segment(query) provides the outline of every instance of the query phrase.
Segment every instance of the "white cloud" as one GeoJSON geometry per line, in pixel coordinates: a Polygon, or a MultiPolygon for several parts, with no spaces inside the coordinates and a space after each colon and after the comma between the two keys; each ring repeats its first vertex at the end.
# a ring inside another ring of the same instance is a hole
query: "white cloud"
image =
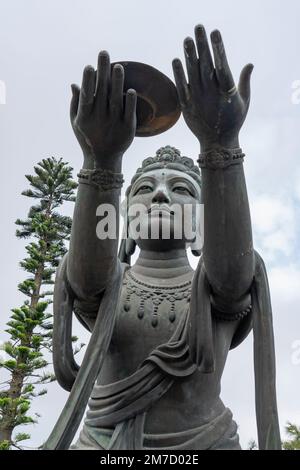
{"type": "Polygon", "coordinates": [[[274,260],[275,254],[280,251],[287,256],[291,255],[293,251],[293,248],[290,241],[294,241],[293,233],[287,232],[286,234],[286,230],[279,228],[275,232],[268,235],[264,238],[263,242],[269,254],[269,258],[271,255],[274,260]]]}
{"type": "Polygon", "coordinates": [[[294,264],[290,264],[282,267],[274,267],[269,270],[269,280],[271,291],[275,296],[279,298],[283,301],[285,300],[290,302],[293,301],[300,300],[300,267],[294,264]]]}
{"type": "Polygon", "coordinates": [[[285,201],[281,199],[276,199],[272,196],[267,194],[263,194],[255,199],[251,205],[253,221],[256,229],[262,233],[267,233],[273,231],[280,225],[290,224],[294,218],[294,212],[288,201],[285,201]]]}
{"type": "Polygon", "coordinates": [[[297,234],[297,209],[292,198],[285,195],[279,196],[274,196],[270,194],[262,194],[254,199],[251,205],[251,209],[256,248],[262,251],[266,260],[270,262],[278,262],[278,257],[281,254],[288,256],[292,255],[295,246],[297,234]]]}
{"type": "MultiPolygon", "coordinates": [[[[250,112],[244,127],[241,144],[246,153],[245,166],[252,209],[255,244],[266,261],[271,259],[274,269],[268,269],[274,306],[274,318],[278,335],[277,359],[287,357],[286,344],[299,337],[299,266],[287,263],[282,269],[278,265],[283,257],[294,254],[297,215],[291,199],[279,198],[278,189],[300,198],[300,170],[297,175],[295,170],[299,164],[299,107],[290,102],[291,83],[300,77],[300,60],[296,61],[299,46],[298,36],[299,2],[274,0],[252,1],[248,6],[246,23],[243,10],[236,8],[236,0],[204,2],[200,18],[196,18],[200,1],[191,1],[188,7],[178,0],[171,4],[154,1],[150,9],[135,0],[129,9],[125,2],[99,2],[91,0],[84,2],[71,0],[46,2],[40,7],[35,0],[26,2],[2,2],[5,21],[2,25],[2,74],[11,91],[8,105],[3,107],[1,149],[3,172],[11,177],[3,179],[1,187],[1,201],[9,201],[2,205],[1,282],[4,294],[1,299],[2,331],[11,307],[22,301],[16,290],[16,280],[23,276],[18,267],[18,262],[24,255],[22,245],[13,238],[14,229],[13,220],[27,213],[27,203],[18,195],[24,188],[24,176],[43,155],[57,154],[70,161],[77,171],[81,164],[81,155],[69,124],[68,111],[70,96],[68,83],[81,80],[83,66],[90,62],[94,64],[99,48],[108,48],[114,61],[128,58],[152,64],[172,77],[171,60],[176,55],[182,56],[182,41],[186,34],[191,34],[194,24],[203,17],[209,33],[214,27],[219,27],[225,37],[231,66],[236,73],[245,61],[254,61],[255,67],[252,83],[252,100],[250,112]],[[262,189],[267,193],[265,197],[255,199],[262,189]],[[281,224],[278,217],[283,211],[286,217],[281,224]],[[241,38],[239,47],[235,47],[237,34],[241,38]],[[21,20],[16,21],[16,3],[21,20]],[[72,26],[65,35],[67,21],[72,26]],[[168,34],[161,35],[168,23],[168,34]],[[112,24],[118,33],[112,35],[112,24]],[[278,68],[279,55],[282,66],[278,68]],[[153,24],[157,33],[153,35],[153,24]],[[22,69],[22,81],[19,73],[22,69]]],[[[225,404],[231,407],[239,425],[243,446],[255,435],[252,359],[249,340],[249,351],[245,343],[231,354],[235,359],[226,364],[225,373],[229,377],[224,392],[225,404]]],[[[183,150],[184,154],[197,158],[198,144],[181,119],[177,125],[165,134],[149,139],[136,139],[124,158],[124,172],[127,185],[136,168],[144,157],[152,155],[159,146],[169,143],[183,150]]],[[[38,424],[25,429],[33,435],[28,445],[39,445],[49,434],[67,397],[67,393],[54,383],[49,386],[49,395],[35,400],[32,408],[43,415],[38,424]]],[[[299,403],[299,367],[285,364],[277,370],[280,419],[283,424],[289,419],[300,424],[299,403]]],[[[196,265],[197,259],[192,257],[192,263],[196,265]]]]}
{"type": "Polygon", "coordinates": [[[295,192],[296,196],[299,200],[300,202],[300,167],[297,173],[296,179],[295,192]]]}

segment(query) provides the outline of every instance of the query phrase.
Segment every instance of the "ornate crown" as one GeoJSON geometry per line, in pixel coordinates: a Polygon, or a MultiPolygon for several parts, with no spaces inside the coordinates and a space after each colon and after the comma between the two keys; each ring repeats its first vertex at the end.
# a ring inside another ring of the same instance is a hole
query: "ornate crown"
{"type": "Polygon", "coordinates": [[[155,157],[149,157],[143,160],[142,165],[136,172],[131,181],[131,184],[126,193],[128,194],[130,190],[132,184],[145,172],[157,169],[166,168],[182,171],[194,178],[201,188],[201,180],[199,167],[195,165],[193,160],[190,158],[185,156],[181,156],[181,152],[174,147],[168,145],[157,150],[155,157]]]}

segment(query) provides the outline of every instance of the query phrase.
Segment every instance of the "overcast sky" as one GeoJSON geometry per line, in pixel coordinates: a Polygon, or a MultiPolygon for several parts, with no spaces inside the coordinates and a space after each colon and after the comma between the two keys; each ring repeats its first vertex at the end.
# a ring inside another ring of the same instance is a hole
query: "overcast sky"
{"type": "MultiPolygon", "coordinates": [[[[20,305],[23,299],[17,291],[17,285],[25,276],[17,264],[24,256],[24,243],[15,239],[14,219],[25,217],[30,202],[19,194],[26,186],[25,176],[40,159],[51,156],[62,157],[78,171],[82,161],[80,150],[69,123],[70,83],[80,83],[83,67],[88,64],[95,66],[99,50],[107,48],[113,61],[134,60],[151,64],[172,78],[171,60],[176,56],[183,57],[182,42],[187,35],[192,35],[195,24],[202,22],[209,32],[217,27],[222,32],[230,64],[236,80],[243,65],[251,61],[255,66],[252,81],[252,104],[239,141],[246,155],[245,169],[252,214],[255,245],[267,263],[272,297],[277,358],[277,390],[281,430],[288,420],[300,424],[300,361],[296,361],[300,342],[300,146],[300,104],[292,104],[293,83],[300,79],[300,35],[299,31],[300,3],[294,0],[253,0],[246,2],[234,0],[147,1],[143,0],[111,1],[93,0],[0,0],[0,79],[6,85],[6,104],[0,104],[1,205],[0,340],[5,340],[3,329],[12,308],[20,305]]],[[[252,347],[252,334],[246,341],[229,355],[222,383],[222,399],[231,409],[238,424],[242,444],[245,448],[252,437],[256,440],[252,347]]],[[[181,119],[171,130],[157,137],[136,139],[124,157],[124,171],[126,182],[144,157],[153,155],[160,146],[169,144],[178,147],[183,153],[196,159],[199,152],[198,143],[181,119]]],[[[55,384],[49,387],[49,394],[35,401],[34,410],[42,414],[38,425],[28,428],[33,438],[26,444],[35,447],[47,438],[68,395],[55,384]]],[[[89,336],[77,326],[76,333],[86,342],[89,336]]]]}

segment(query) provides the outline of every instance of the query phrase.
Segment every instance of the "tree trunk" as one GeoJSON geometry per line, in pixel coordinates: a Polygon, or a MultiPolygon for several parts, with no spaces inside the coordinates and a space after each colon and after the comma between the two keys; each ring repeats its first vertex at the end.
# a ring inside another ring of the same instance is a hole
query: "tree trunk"
{"type": "Polygon", "coordinates": [[[12,376],[10,381],[10,385],[9,389],[7,393],[7,398],[11,399],[12,401],[11,405],[10,405],[6,414],[3,418],[3,420],[0,426],[0,441],[8,441],[10,447],[13,442],[12,435],[15,425],[15,420],[17,413],[17,404],[16,400],[21,397],[22,390],[25,374],[16,368],[16,370],[12,372],[12,376]]]}
{"type": "MultiPolygon", "coordinates": [[[[21,371],[18,367],[21,361],[20,358],[17,362],[16,368],[11,375],[10,385],[6,397],[12,400],[11,406],[9,408],[0,425],[0,441],[8,441],[10,448],[13,443],[12,435],[15,427],[15,419],[17,415],[17,404],[16,400],[21,397],[26,373],[21,371]]],[[[35,309],[39,301],[44,269],[45,269],[45,264],[41,262],[36,271],[34,281],[35,286],[30,299],[30,308],[35,309]]],[[[30,347],[32,334],[32,332],[23,342],[22,340],[20,345],[30,347]]],[[[48,207],[47,216],[50,217],[51,212],[48,207]]],[[[46,248],[42,254],[43,258],[46,253],[46,248]]],[[[47,242],[47,236],[43,241],[47,242]]]]}

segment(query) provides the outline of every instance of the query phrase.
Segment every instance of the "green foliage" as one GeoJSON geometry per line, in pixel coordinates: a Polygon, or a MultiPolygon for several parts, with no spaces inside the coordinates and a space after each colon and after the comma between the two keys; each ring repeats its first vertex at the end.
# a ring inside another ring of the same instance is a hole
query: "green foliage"
{"type": "Polygon", "coordinates": [[[9,450],[11,446],[11,444],[9,440],[3,440],[1,441],[0,442],[0,450],[9,450]]]}
{"type": "Polygon", "coordinates": [[[18,442],[26,440],[30,439],[30,435],[26,433],[18,433],[15,437],[14,439],[16,443],[20,443],[18,442]]]}
{"type": "Polygon", "coordinates": [[[254,439],[251,439],[248,444],[247,450],[257,450],[257,445],[254,439]]]}
{"type": "MultiPolygon", "coordinates": [[[[282,446],[283,450],[300,450],[300,427],[288,422],[285,428],[286,432],[290,439],[282,442],[282,446]]],[[[257,450],[258,448],[257,444],[256,444],[255,440],[251,440],[248,445],[248,450],[257,450]]]]}
{"type": "Polygon", "coordinates": [[[290,438],[289,440],[283,442],[283,449],[286,450],[300,450],[300,427],[288,422],[286,428],[285,427],[286,432],[290,438]]]}
{"type": "Polygon", "coordinates": [[[72,169],[60,159],[48,158],[43,160],[34,167],[34,175],[25,175],[31,187],[24,191],[23,195],[38,200],[38,204],[31,207],[25,220],[18,219],[16,223],[17,227],[16,236],[21,239],[30,239],[26,248],[26,257],[21,261],[20,265],[29,276],[18,285],[18,289],[26,298],[22,306],[12,309],[6,331],[10,339],[1,346],[7,357],[0,362],[0,369],[4,369],[9,378],[2,385],[0,396],[0,450],[8,450],[14,447],[20,448],[19,443],[30,438],[29,434],[23,432],[15,434],[15,428],[22,425],[28,425],[37,421],[30,414],[31,401],[36,397],[46,394],[47,390],[42,386],[55,380],[54,375],[46,369],[50,366],[44,355],[45,351],[51,350],[52,332],[52,315],[46,311],[52,302],[52,291],[43,287],[53,284],[53,276],[60,260],[66,252],[65,242],[69,240],[72,222],[70,218],[59,214],[57,210],[64,201],[75,201],[74,191],[78,185],[72,180],[72,169]]]}

